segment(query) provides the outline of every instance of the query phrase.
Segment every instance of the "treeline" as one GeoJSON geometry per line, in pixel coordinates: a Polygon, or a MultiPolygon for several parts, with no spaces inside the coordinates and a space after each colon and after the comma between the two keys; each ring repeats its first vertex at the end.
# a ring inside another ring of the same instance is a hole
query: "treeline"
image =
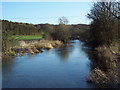
{"type": "Polygon", "coordinates": [[[70,33],[71,28],[74,34],[75,34],[79,32],[80,31],[84,30],[89,29],[89,25],[80,24],[76,25],[69,25],[61,24],[57,25],[49,24],[39,24],[35,25],[33,24],[23,23],[13,22],[5,20],[2,20],[2,28],[3,34],[6,32],[10,34],[11,35],[41,35],[41,33],[44,33],[42,32],[47,33],[55,32],[55,31],[59,29],[57,28],[65,29],[69,30],[70,33]]]}
{"type": "MultiPolygon", "coordinates": [[[[43,32],[42,31],[41,29],[38,24],[36,27],[36,25],[25,23],[21,23],[13,22],[5,20],[2,20],[2,30],[3,32],[7,32],[11,35],[39,35],[43,32]]],[[[43,26],[48,26],[46,25],[45,25],[43,26]]],[[[43,30],[44,28],[45,27],[42,28],[43,30]]]]}
{"type": "MultiPolygon", "coordinates": [[[[59,40],[66,43],[67,41],[75,39],[80,39],[82,33],[88,30],[89,28],[89,26],[87,25],[69,25],[59,24],[61,25],[56,25],[53,31],[51,31],[48,33],[46,33],[45,39],[47,35],[47,34],[51,34],[48,36],[52,36],[50,37],[55,40],[59,40]]],[[[48,37],[47,39],[49,39],[48,37]]]]}
{"type": "Polygon", "coordinates": [[[96,2],[98,3],[94,3],[94,5],[89,14],[88,13],[88,18],[92,20],[90,27],[90,31],[89,44],[91,44],[92,47],[98,47],[104,45],[108,45],[108,46],[112,43],[118,41],[120,37],[119,38],[120,32],[119,34],[120,30],[120,27],[119,29],[120,23],[120,2],[96,2]]]}

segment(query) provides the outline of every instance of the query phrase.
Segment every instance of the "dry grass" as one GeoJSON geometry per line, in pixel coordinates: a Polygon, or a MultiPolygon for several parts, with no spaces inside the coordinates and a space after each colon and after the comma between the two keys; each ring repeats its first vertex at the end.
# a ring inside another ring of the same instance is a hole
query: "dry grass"
{"type": "Polygon", "coordinates": [[[59,41],[53,41],[45,40],[41,40],[39,41],[33,41],[29,43],[27,43],[24,41],[20,41],[18,46],[11,47],[11,50],[17,52],[18,53],[22,51],[23,52],[31,53],[32,54],[41,52],[41,49],[48,49],[46,50],[51,49],[52,49],[59,46],[63,45],[63,43],[59,41]]]}

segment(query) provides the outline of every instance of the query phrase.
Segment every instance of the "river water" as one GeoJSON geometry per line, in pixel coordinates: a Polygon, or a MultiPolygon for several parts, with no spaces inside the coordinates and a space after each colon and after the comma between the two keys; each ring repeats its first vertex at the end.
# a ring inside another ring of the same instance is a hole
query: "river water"
{"type": "Polygon", "coordinates": [[[26,55],[20,57],[20,56],[14,58],[10,58],[7,60],[3,60],[3,69],[2,67],[3,72],[2,76],[3,78],[2,83],[3,81],[3,88],[91,88],[96,87],[92,84],[90,84],[86,82],[86,79],[89,74],[90,70],[91,70],[89,57],[88,56],[86,53],[87,47],[83,46],[83,43],[78,40],[72,40],[66,47],[56,48],[55,48],[51,50],[46,50],[42,53],[32,55],[28,54],[24,54],[26,55]]]}

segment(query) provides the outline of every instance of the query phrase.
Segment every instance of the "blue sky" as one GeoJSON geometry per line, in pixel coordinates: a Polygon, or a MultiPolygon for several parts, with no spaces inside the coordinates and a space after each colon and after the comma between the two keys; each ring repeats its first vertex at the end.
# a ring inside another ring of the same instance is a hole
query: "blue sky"
{"type": "Polygon", "coordinates": [[[90,21],[86,16],[87,14],[90,10],[92,6],[92,2],[3,2],[2,5],[2,19],[3,19],[16,22],[22,22],[35,24],[46,23],[54,24],[58,24],[58,18],[64,16],[69,19],[69,24],[89,24],[90,22],[90,21]]]}

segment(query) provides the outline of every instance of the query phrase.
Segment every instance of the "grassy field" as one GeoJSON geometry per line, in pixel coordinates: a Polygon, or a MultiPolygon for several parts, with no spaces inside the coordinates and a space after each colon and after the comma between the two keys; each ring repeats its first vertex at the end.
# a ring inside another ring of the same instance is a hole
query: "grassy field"
{"type": "Polygon", "coordinates": [[[25,35],[27,36],[13,36],[10,38],[17,40],[31,40],[38,39],[42,39],[42,35],[27,35],[29,36],[25,35]]]}

